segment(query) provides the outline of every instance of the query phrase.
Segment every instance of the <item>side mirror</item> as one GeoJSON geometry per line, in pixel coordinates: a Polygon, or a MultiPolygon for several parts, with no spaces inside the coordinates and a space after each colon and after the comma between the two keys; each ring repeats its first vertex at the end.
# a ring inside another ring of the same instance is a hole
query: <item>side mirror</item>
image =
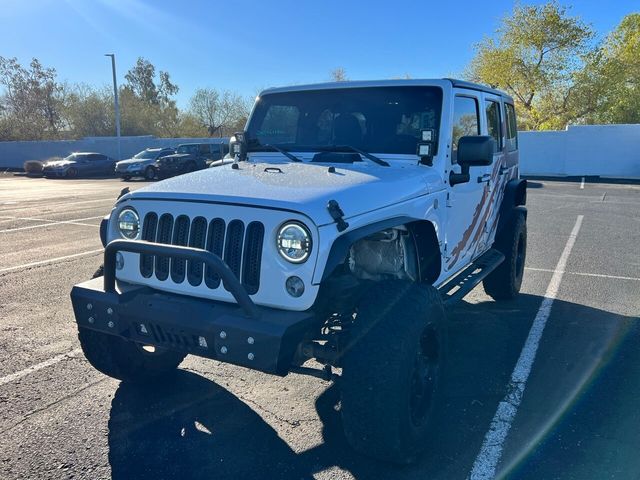
{"type": "Polygon", "coordinates": [[[233,158],[239,161],[243,161],[246,160],[247,152],[247,145],[246,141],[245,132],[237,132],[231,137],[229,147],[230,152],[233,158]]]}
{"type": "Polygon", "coordinates": [[[490,136],[464,136],[459,139],[458,144],[457,160],[459,165],[480,166],[484,166],[491,165],[493,161],[493,156],[495,152],[495,140],[490,136]]]}
{"type": "Polygon", "coordinates": [[[453,186],[457,184],[469,182],[470,178],[469,167],[476,166],[487,166],[493,164],[493,156],[495,152],[495,140],[490,136],[465,136],[458,139],[457,158],[457,162],[461,167],[461,173],[450,172],[450,185],[453,186]]]}

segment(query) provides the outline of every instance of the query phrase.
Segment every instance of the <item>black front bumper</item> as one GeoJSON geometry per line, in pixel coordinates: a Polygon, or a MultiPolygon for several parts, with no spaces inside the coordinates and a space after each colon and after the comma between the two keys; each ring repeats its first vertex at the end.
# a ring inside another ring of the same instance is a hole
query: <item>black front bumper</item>
{"type": "Polygon", "coordinates": [[[288,373],[295,351],[313,322],[313,313],[288,311],[256,306],[233,274],[219,257],[204,250],[145,242],[117,240],[106,246],[105,253],[105,276],[94,279],[74,286],[70,294],[78,327],[94,330],[146,345],[167,348],[239,365],[273,374],[284,375],[288,373]],[[200,261],[215,269],[225,283],[225,287],[234,295],[238,304],[227,303],[162,292],[148,287],[122,283],[115,284],[115,255],[117,251],[132,251],[138,253],[154,253],[200,261]]]}

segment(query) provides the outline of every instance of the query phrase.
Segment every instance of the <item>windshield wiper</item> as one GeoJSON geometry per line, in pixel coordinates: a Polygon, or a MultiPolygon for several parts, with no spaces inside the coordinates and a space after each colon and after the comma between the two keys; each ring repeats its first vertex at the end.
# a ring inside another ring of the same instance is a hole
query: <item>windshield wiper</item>
{"type": "Polygon", "coordinates": [[[330,151],[349,150],[353,152],[358,154],[379,165],[389,167],[390,165],[389,163],[369,153],[349,145],[333,145],[335,146],[323,147],[327,149],[326,150],[330,151]]]}
{"type": "MultiPolygon", "coordinates": [[[[302,162],[302,160],[284,149],[271,144],[266,144],[262,146],[264,147],[273,149],[284,155],[291,160],[295,162],[302,162]]],[[[260,151],[258,150],[252,149],[252,151],[260,151]]]]}

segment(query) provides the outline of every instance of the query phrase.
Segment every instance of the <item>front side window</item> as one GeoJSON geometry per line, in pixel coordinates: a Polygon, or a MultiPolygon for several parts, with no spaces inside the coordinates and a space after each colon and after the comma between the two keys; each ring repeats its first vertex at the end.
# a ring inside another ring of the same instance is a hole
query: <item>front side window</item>
{"type": "Polygon", "coordinates": [[[497,150],[498,151],[502,151],[502,134],[501,125],[500,104],[495,101],[487,100],[485,103],[485,108],[487,124],[488,134],[494,138],[497,150]]]}
{"type": "Polygon", "coordinates": [[[457,149],[459,138],[466,136],[476,136],[480,135],[479,109],[477,99],[473,97],[463,96],[456,96],[454,102],[453,130],[452,135],[452,163],[457,163],[457,149]]]}
{"type": "Polygon", "coordinates": [[[180,145],[177,150],[178,155],[179,154],[197,154],[198,149],[198,145],[191,144],[188,144],[184,145],[180,145]]]}
{"type": "Polygon", "coordinates": [[[415,154],[424,129],[434,129],[437,135],[440,124],[442,93],[441,88],[420,86],[388,87],[372,87],[274,93],[262,96],[258,101],[247,129],[248,150],[258,151],[266,145],[274,145],[294,151],[314,151],[339,146],[349,146],[373,153],[404,154],[415,154]]]}

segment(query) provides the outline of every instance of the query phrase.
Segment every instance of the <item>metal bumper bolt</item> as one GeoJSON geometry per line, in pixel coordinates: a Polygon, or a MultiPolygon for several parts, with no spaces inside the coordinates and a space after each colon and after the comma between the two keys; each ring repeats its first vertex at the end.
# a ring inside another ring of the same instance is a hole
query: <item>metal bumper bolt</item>
{"type": "Polygon", "coordinates": [[[225,339],[227,336],[227,335],[225,331],[221,331],[219,335],[221,339],[225,339]]]}
{"type": "Polygon", "coordinates": [[[109,328],[113,328],[115,324],[114,323],[113,321],[109,321],[107,324],[107,325],[109,328]]]}
{"type": "Polygon", "coordinates": [[[253,337],[248,337],[247,339],[247,343],[251,345],[253,345],[255,341],[253,337]]]}
{"type": "Polygon", "coordinates": [[[227,347],[226,346],[222,346],[220,349],[220,351],[222,354],[226,354],[228,351],[227,347]]]}
{"type": "Polygon", "coordinates": [[[252,353],[250,352],[247,356],[248,360],[253,361],[255,357],[254,353],[252,353]]]}
{"type": "Polygon", "coordinates": [[[107,307],[107,314],[111,315],[113,314],[113,310],[110,306],[108,309],[107,307]]]}
{"type": "Polygon", "coordinates": [[[95,320],[94,317],[90,316],[88,319],[88,323],[93,324],[95,320]]]}

